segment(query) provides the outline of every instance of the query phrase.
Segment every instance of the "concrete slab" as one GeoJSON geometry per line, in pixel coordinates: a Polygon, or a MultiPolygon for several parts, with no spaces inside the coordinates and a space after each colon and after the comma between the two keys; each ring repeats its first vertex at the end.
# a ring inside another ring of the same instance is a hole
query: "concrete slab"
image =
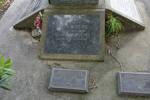
{"type": "MultiPolygon", "coordinates": [[[[97,62],[76,62],[70,61],[72,62],[63,61],[57,62],[59,61],[43,61],[39,59],[40,49],[39,44],[33,43],[31,38],[28,32],[10,30],[11,26],[19,19],[18,17],[21,13],[22,9],[19,14],[16,9],[13,9],[13,5],[17,5],[16,3],[20,2],[23,4],[17,7],[25,6],[24,5],[25,2],[28,2],[28,0],[15,0],[14,4],[9,8],[14,11],[13,13],[9,11],[6,13],[0,22],[0,54],[6,58],[12,56],[13,62],[12,68],[16,69],[17,73],[17,76],[13,78],[10,85],[13,91],[9,92],[0,89],[0,100],[149,100],[149,97],[118,96],[117,91],[117,81],[116,76],[118,71],[120,71],[120,68],[118,64],[112,57],[107,54],[105,62],[101,63],[97,62]],[[89,70],[90,74],[90,79],[95,80],[97,88],[91,89],[88,94],[84,95],[67,93],[61,93],[49,92],[47,88],[49,80],[49,71],[54,63],[58,66],[59,65],[66,66],[67,68],[80,69],[85,69],[89,70]],[[78,68],[75,66],[79,66],[78,68]]],[[[112,49],[113,53],[118,59],[119,61],[123,63],[123,68],[125,71],[144,72],[150,72],[150,39],[149,41],[150,33],[150,18],[147,13],[150,9],[145,10],[145,4],[139,1],[137,3],[141,11],[146,27],[145,31],[126,33],[122,33],[120,36],[121,39],[120,44],[120,50],[112,49]]],[[[115,46],[112,42],[110,46],[115,46]]],[[[150,3],[149,0],[146,1],[150,3]]]]}

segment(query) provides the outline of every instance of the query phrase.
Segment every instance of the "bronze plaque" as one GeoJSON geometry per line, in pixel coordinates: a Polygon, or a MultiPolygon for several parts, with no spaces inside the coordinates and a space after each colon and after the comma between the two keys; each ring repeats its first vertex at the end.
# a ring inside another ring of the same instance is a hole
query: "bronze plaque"
{"type": "Polygon", "coordinates": [[[52,90],[50,91],[55,91],[70,92],[85,93],[89,92],[88,91],[88,71],[86,70],[77,70],[67,69],[53,68],[50,75],[50,81],[48,89],[52,90]]]}
{"type": "Polygon", "coordinates": [[[141,95],[150,95],[150,73],[145,73],[129,72],[119,72],[118,75],[118,82],[119,94],[126,94],[141,95]]]}

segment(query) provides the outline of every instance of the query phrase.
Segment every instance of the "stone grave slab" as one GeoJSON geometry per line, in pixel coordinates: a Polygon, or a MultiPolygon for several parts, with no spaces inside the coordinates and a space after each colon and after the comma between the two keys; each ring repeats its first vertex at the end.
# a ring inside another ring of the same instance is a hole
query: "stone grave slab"
{"type": "Polygon", "coordinates": [[[50,3],[53,4],[98,4],[99,0],[50,0],[50,3]]]}
{"type": "Polygon", "coordinates": [[[63,9],[61,8],[68,9],[105,9],[105,0],[51,0],[51,4],[50,4],[49,8],[56,9],[63,9]]]}
{"type": "Polygon", "coordinates": [[[45,59],[64,60],[91,60],[100,61],[104,59],[104,36],[105,18],[105,14],[103,9],[101,10],[74,10],[51,10],[49,9],[45,12],[43,24],[43,28],[42,30],[43,34],[41,42],[42,46],[41,54],[41,58],[45,59]]]}
{"type": "MultiPolygon", "coordinates": [[[[139,28],[143,29],[145,28],[143,20],[142,20],[140,12],[136,5],[136,4],[135,0],[107,0],[105,1],[106,5],[106,9],[113,12],[127,20],[128,20],[128,23],[132,22],[133,23],[138,27],[141,27],[139,28]]],[[[131,24],[130,26],[132,26],[131,24]]]]}
{"type": "Polygon", "coordinates": [[[20,17],[20,20],[18,21],[14,24],[14,28],[18,28],[31,27],[32,24],[33,26],[33,22],[38,13],[39,12],[43,10],[47,7],[49,6],[49,4],[48,0],[29,0],[27,7],[26,5],[26,10],[24,12],[20,17]]]}
{"type": "Polygon", "coordinates": [[[136,95],[144,96],[146,95],[150,95],[150,73],[144,73],[128,72],[119,72],[118,75],[118,82],[119,94],[123,94],[136,95]]]}
{"type": "Polygon", "coordinates": [[[52,91],[67,92],[85,93],[89,92],[88,91],[88,71],[86,70],[77,70],[67,69],[53,68],[50,75],[50,82],[48,88],[48,89],[52,91]]]}

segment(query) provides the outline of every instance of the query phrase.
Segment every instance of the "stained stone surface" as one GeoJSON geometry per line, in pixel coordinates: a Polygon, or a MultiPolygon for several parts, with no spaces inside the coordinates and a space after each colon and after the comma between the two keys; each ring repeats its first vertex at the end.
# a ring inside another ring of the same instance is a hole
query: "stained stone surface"
{"type": "Polygon", "coordinates": [[[42,31],[43,34],[41,38],[41,52],[40,56],[42,59],[61,60],[70,60],[89,61],[104,61],[104,46],[105,22],[105,10],[103,9],[74,9],[70,10],[64,9],[61,10],[57,9],[46,9],[44,12],[43,18],[43,22],[42,31]]]}
{"type": "Polygon", "coordinates": [[[49,87],[48,88],[53,91],[57,91],[70,92],[75,92],[84,93],[88,92],[88,71],[86,70],[79,70],[65,69],[53,68],[51,72],[50,79],[49,87]]]}
{"type": "Polygon", "coordinates": [[[92,54],[94,55],[99,54],[100,50],[99,45],[100,41],[99,36],[100,38],[100,15],[96,14],[92,15],[82,14],[78,15],[48,15],[47,19],[47,23],[45,45],[44,51],[45,53],[66,54],[92,54]]]}
{"type": "Polygon", "coordinates": [[[143,95],[150,95],[150,73],[144,73],[128,72],[122,72],[118,74],[119,86],[119,94],[128,94],[143,95]]]}
{"type": "MultiPolygon", "coordinates": [[[[24,9],[19,15],[18,13],[19,20],[17,20],[17,22],[13,25],[15,29],[16,28],[22,28],[31,27],[29,28],[33,27],[33,24],[34,20],[38,13],[39,12],[45,8],[48,7],[49,3],[48,0],[27,0],[26,2],[28,3],[23,3],[22,6],[24,4],[25,7],[20,8],[20,9],[24,9]]],[[[16,9],[19,9],[19,8],[16,7],[16,9]]]]}
{"type": "Polygon", "coordinates": [[[50,3],[53,4],[81,4],[86,3],[90,4],[97,3],[100,1],[98,0],[50,0],[50,3]]]}
{"type": "Polygon", "coordinates": [[[37,10],[39,9],[42,2],[42,0],[32,0],[28,6],[27,7],[27,11],[23,14],[21,18],[25,17],[37,10]]]}
{"type": "Polygon", "coordinates": [[[112,8],[118,11],[131,18],[142,23],[143,22],[137,8],[135,3],[134,0],[110,0],[111,6],[112,8]]]}
{"type": "MultiPolygon", "coordinates": [[[[144,23],[142,19],[140,11],[136,5],[136,4],[135,0],[107,0],[105,1],[106,5],[106,9],[111,11],[117,14],[118,15],[120,16],[118,17],[122,17],[125,19],[123,20],[128,20],[128,24],[129,23],[131,22],[135,24],[135,27],[136,25],[138,30],[139,26],[142,30],[143,29],[145,28],[144,23]]],[[[128,25],[127,25],[128,27],[130,26],[128,25]]]]}

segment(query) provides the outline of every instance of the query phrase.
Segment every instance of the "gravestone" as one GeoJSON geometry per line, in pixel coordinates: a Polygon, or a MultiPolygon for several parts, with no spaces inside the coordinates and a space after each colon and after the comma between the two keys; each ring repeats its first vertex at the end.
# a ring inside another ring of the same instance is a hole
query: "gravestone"
{"type": "Polygon", "coordinates": [[[129,28],[133,28],[135,27],[138,31],[139,27],[140,29],[144,29],[145,28],[143,20],[142,20],[140,12],[136,5],[135,0],[106,0],[105,3],[107,11],[109,11],[113,12],[118,16],[124,20],[124,25],[125,23],[127,27],[129,28]]]}
{"type": "Polygon", "coordinates": [[[124,95],[122,94],[137,95],[142,95],[140,96],[150,95],[150,73],[144,73],[128,72],[122,72],[118,73],[118,88],[119,94],[120,94],[124,95]]]}
{"type": "Polygon", "coordinates": [[[52,91],[67,92],[72,92],[83,93],[87,93],[88,91],[88,71],[86,70],[78,70],[66,69],[54,68],[51,70],[50,79],[49,85],[48,89],[52,91]]]}
{"type": "Polygon", "coordinates": [[[57,1],[52,0],[51,3],[57,4],[62,4],[63,6],[67,6],[67,8],[61,9],[55,9],[56,6],[51,8],[49,8],[44,11],[42,32],[43,32],[41,43],[42,44],[41,57],[42,59],[63,60],[86,60],[99,61],[103,61],[104,59],[104,37],[105,29],[104,31],[105,23],[105,10],[103,9],[89,9],[85,7],[84,9],[81,8],[79,9],[75,7],[74,9],[67,9],[71,6],[69,5],[63,5],[67,3],[75,4],[74,7],[78,2],[80,6],[84,6],[83,2],[84,3],[88,3],[90,6],[92,3],[93,7],[94,6],[99,4],[97,0],[93,0],[92,2],[89,0],[69,0],[71,1],[63,0],[55,0],[57,1]],[[93,3],[93,2],[96,3],[93,6],[93,3]]]}

